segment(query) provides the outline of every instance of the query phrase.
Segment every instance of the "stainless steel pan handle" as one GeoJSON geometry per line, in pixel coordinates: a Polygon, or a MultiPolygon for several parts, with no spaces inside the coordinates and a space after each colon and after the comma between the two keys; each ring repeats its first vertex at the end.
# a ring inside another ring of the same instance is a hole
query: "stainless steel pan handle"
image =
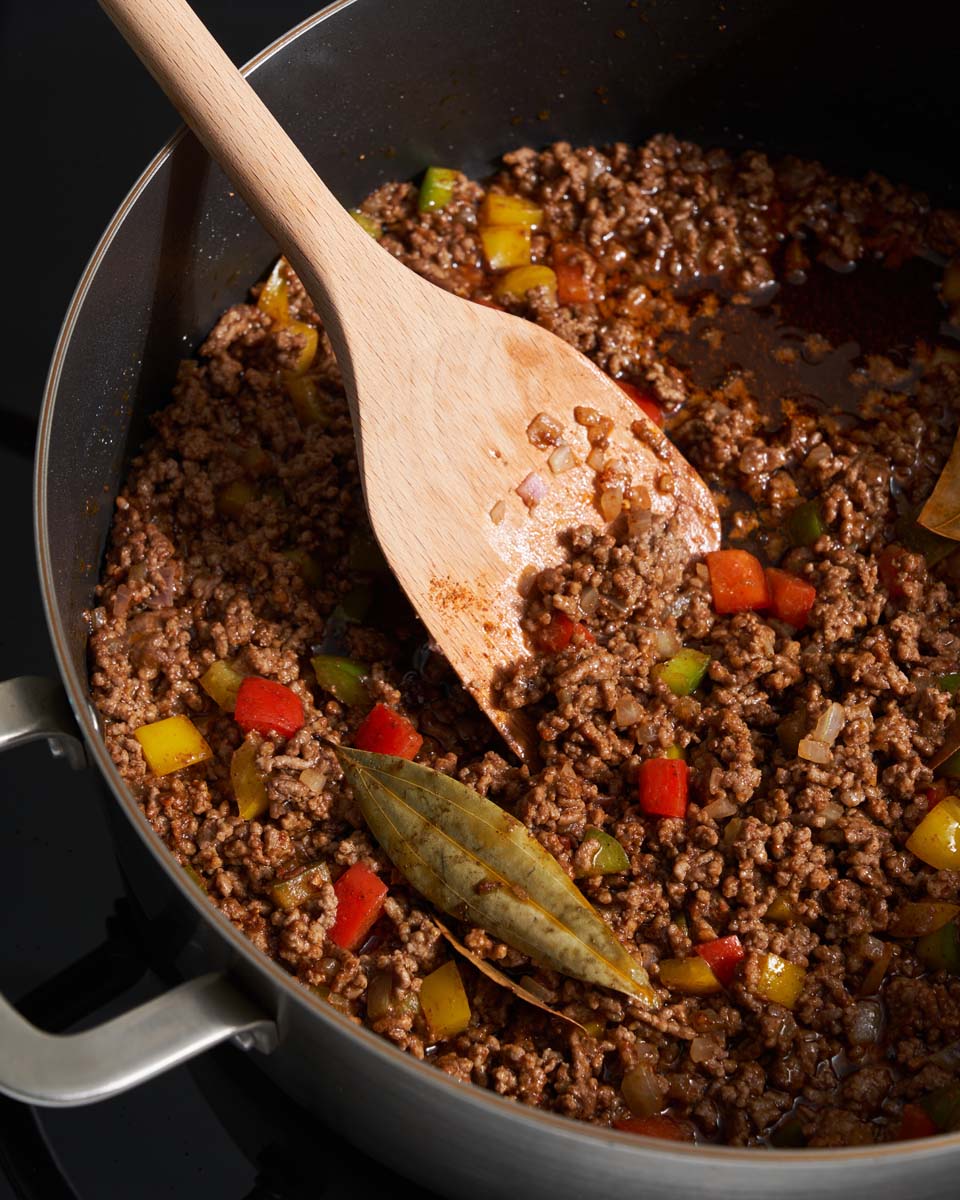
{"type": "MultiPolygon", "coordinates": [[[[52,1035],[35,1028],[0,996],[0,1092],[16,1099],[43,1106],[70,1106],[95,1102],[125,1091],[233,1037],[243,1046],[269,1052],[276,1044],[276,1025],[223,976],[212,973],[190,981],[98,1027],[76,1034],[52,1035]]],[[[86,764],[85,752],[62,687],[48,679],[25,677],[0,682],[0,750],[45,737],[54,753],[65,756],[75,768],[86,764]]]]}

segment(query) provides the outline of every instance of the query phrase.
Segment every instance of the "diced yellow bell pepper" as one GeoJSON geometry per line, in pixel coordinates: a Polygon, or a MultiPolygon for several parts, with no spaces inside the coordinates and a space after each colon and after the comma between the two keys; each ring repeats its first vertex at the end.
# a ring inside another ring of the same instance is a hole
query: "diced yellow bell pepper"
{"type": "Polygon", "coordinates": [[[379,221],[358,209],[350,209],[350,214],[357,223],[365,232],[376,240],[381,239],[383,232],[382,227],[379,221]]]}
{"type": "Polygon", "coordinates": [[[484,254],[490,269],[496,271],[529,265],[531,261],[530,229],[522,226],[496,226],[482,229],[480,233],[484,254]]]}
{"type": "Polygon", "coordinates": [[[187,716],[178,715],[144,725],[135,731],[135,736],[140,744],[150,770],[155,776],[163,776],[203,761],[212,757],[212,751],[200,732],[187,716]]]}
{"type": "Polygon", "coordinates": [[[305,322],[291,321],[286,327],[292,332],[301,336],[304,340],[303,346],[299,353],[293,368],[295,374],[300,375],[306,372],[313,363],[316,356],[318,345],[318,331],[316,327],[305,322]]]}
{"type": "Polygon", "coordinates": [[[271,897],[280,908],[288,911],[298,907],[316,895],[331,878],[327,863],[313,863],[289,878],[275,883],[270,888],[271,897]]]}
{"type": "Polygon", "coordinates": [[[449,1038],[466,1029],[471,1019],[471,1010],[456,963],[452,959],[423,979],[420,991],[420,1003],[432,1035],[439,1039],[449,1038]]]}
{"type": "Polygon", "coordinates": [[[772,953],[761,955],[761,963],[754,994],[760,998],[772,1003],[777,1003],[789,1009],[793,1008],[802,991],[806,974],[806,970],[772,953]]]}
{"type": "Polygon", "coordinates": [[[663,757],[667,759],[678,760],[686,760],[686,753],[683,747],[673,744],[665,751],[663,757]]]}
{"type": "Polygon", "coordinates": [[[524,226],[528,228],[535,228],[541,223],[543,215],[542,210],[534,203],[523,197],[490,192],[485,197],[479,213],[479,223],[481,227],[490,226],[524,226]]]}
{"type": "Polygon", "coordinates": [[[711,995],[721,991],[722,987],[707,962],[700,955],[682,959],[665,959],[660,961],[659,966],[660,980],[663,985],[671,990],[692,995],[711,995]]]}
{"type": "Polygon", "coordinates": [[[528,291],[540,287],[545,287],[555,296],[557,285],[556,274],[550,267],[538,265],[531,265],[514,268],[506,273],[497,284],[493,294],[499,301],[522,300],[528,291]]]}
{"type": "Polygon", "coordinates": [[[945,303],[951,306],[960,302],[960,258],[956,258],[948,264],[944,271],[941,287],[941,296],[945,303]]]}
{"type": "Polygon", "coordinates": [[[283,376],[284,387],[291,400],[297,418],[303,428],[315,425],[325,428],[330,424],[329,410],[320,393],[315,379],[308,376],[298,375],[292,372],[285,372],[283,376]]]}
{"type": "Polygon", "coordinates": [[[275,468],[273,459],[269,452],[258,446],[244,448],[238,460],[242,468],[250,475],[257,477],[273,473],[275,468]]]}
{"type": "Polygon", "coordinates": [[[906,848],[927,864],[941,870],[960,870],[960,800],[955,796],[946,796],[926,815],[907,840],[906,848]]]}
{"type": "Polygon", "coordinates": [[[256,763],[257,750],[253,743],[245,742],[233,754],[230,767],[230,777],[240,816],[245,820],[252,820],[267,810],[269,802],[266,786],[256,763]]]}
{"type": "Polygon", "coordinates": [[[889,931],[895,937],[911,938],[924,936],[936,932],[960,913],[960,905],[947,902],[927,901],[905,902],[897,912],[889,931]]]}
{"type": "Polygon", "coordinates": [[[765,917],[769,920],[777,923],[788,924],[794,923],[800,919],[799,912],[787,893],[779,892],[766,910],[765,917]]]}
{"type": "Polygon", "coordinates": [[[215,661],[199,679],[200,685],[224,712],[232,712],[235,708],[237,693],[244,677],[225,661],[215,661]]]}
{"type": "Polygon", "coordinates": [[[289,297],[285,271],[285,260],[281,257],[277,262],[264,284],[257,301],[257,307],[274,321],[281,325],[286,325],[290,319],[289,297]]]}
{"type": "Polygon", "coordinates": [[[248,505],[258,498],[258,492],[255,486],[246,480],[237,480],[225,486],[218,494],[216,500],[216,506],[221,515],[233,518],[239,518],[244,512],[248,505]]]}

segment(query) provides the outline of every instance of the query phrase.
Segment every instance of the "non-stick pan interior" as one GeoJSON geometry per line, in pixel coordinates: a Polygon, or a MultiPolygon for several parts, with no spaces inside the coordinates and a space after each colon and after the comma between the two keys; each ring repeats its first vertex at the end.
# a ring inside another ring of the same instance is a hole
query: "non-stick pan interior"
{"type": "MultiPolygon", "coordinates": [[[[813,156],[850,174],[875,169],[928,190],[939,203],[960,202],[956,149],[960,118],[955,58],[960,38],[960,6],[924,0],[907,9],[816,0],[659,0],[488,0],[467,6],[440,0],[353,0],[333,7],[259,62],[253,84],[338,196],[350,205],[384,179],[410,177],[432,162],[483,175],[503,151],[525,144],[639,141],[661,130],[710,144],[813,156]]],[[[179,359],[190,353],[225,306],[241,297],[276,252],[227,182],[189,137],[159,161],[121,210],[80,286],[55,360],[41,442],[40,539],[48,538],[54,621],[77,695],[85,677],[83,609],[90,604],[113,501],[128,455],[145,434],[145,415],[166,401],[179,359]]]]}

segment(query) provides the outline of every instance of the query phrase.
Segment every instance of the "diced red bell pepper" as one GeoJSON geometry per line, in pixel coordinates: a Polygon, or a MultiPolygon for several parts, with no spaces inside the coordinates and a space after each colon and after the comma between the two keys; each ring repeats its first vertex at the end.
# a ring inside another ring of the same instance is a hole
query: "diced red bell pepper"
{"type": "Polygon", "coordinates": [[[655,1115],[646,1117],[630,1117],[613,1122],[615,1129],[655,1138],[690,1142],[694,1141],[694,1131],[690,1123],[665,1115],[655,1115]]]}
{"type": "Polygon", "coordinates": [[[770,604],[770,595],[764,570],[759,560],[747,551],[735,549],[710,552],[705,556],[709,573],[715,611],[719,614],[729,614],[744,611],[767,609],[770,604]]]}
{"type": "Polygon", "coordinates": [[[291,689],[275,681],[253,676],[244,678],[237,693],[234,715],[236,722],[245,733],[254,730],[265,735],[275,732],[288,739],[304,725],[304,717],[302,701],[291,689]]]}
{"type": "Polygon", "coordinates": [[[906,594],[901,573],[906,552],[902,547],[895,545],[889,545],[882,550],[878,557],[878,572],[881,583],[888,593],[891,599],[904,599],[906,594]]]}
{"type": "Polygon", "coordinates": [[[575,622],[564,612],[554,609],[551,614],[549,625],[538,628],[532,636],[536,649],[546,653],[557,653],[567,647],[576,632],[580,632],[588,642],[595,642],[594,637],[582,623],[575,622]]]}
{"type": "Polygon", "coordinates": [[[939,1132],[938,1127],[929,1115],[918,1105],[906,1104],[902,1111],[901,1123],[895,1135],[895,1140],[909,1140],[932,1136],[939,1132]]]}
{"type": "Polygon", "coordinates": [[[799,629],[806,624],[817,595],[816,588],[791,573],[775,568],[767,568],[766,577],[770,598],[770,611],[773,616],[799,629]]]}
{"type": "Polygon", "coordinates": [[[413,759],[419,751],[423,743],[423,739],[411,722],[382,703],[377,703],[359,726],[354,736],[354,747],[371,752],[413,759]]]}
{"type": "Polygon", "coordinates": [[[719,982],[726,987],[732,982],[737,966],[745,958],[745,951],[739,939],[735,934],[695,946],[696,953],[707,962],[719,982]]]}
{"type": "Polygon", "coordinates": [[[338,946],[347,950],[354,950],[360,945],[380,914],[388,889],[378,876],[362,863],[356,863],[345,871],[335,883],[334,888],[338,903],[337,916],[328,936],[338,946]]]}
{"type": "Polygon", "coordinates": [[[621,389],[658,427],[662,427],[664,422],[663,412],[658,402],[649,395],[633,384],[619,380],[615,380],[621,389]]]}
{"type": "Polygon", "coordinates": [[[641,763],[639,773],[639,805],[642,811],[648,815],[664,817],[683,818],[686,814],[688,799],[688,783],[689,767],[683,759],[653,758],[641,763]]]}
{"type": "Polygon", "coordinates": [[[577,247],[558,242],[553,249],[553,262],[557,283],[557,300],[562,305],[588,303],[593,300],[592,288],[586,277],[582,262],[573,259],[577,247]]]}

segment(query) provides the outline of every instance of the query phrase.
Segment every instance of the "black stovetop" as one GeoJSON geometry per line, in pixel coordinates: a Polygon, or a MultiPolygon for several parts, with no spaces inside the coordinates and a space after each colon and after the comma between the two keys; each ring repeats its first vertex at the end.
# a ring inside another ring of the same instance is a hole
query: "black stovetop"
{"type": "MultiPolygon", "coordinates": [[[[47,365],[72,291],[97,240],[125,193],[177,124],[171,108],[92,0],[48,0],[43,4],[0,2],[0,86],[3,96],[5,193],[8,200],[7,268],[4,301],[5,366],[0,397],[0,508],[3,513],[6,587],[0,590],[0,674],[55,674],[34,567],[31,503],[32,446],[47,365]]],[[[0,1200],[155,1200],[201,1196],[206,1200],[288,1200],[405,1194],[410,1185],[357,1153],[280,1095],[239,1051],[225,1046],[122,1097],[81,1109],[35,1110],[0,1097],[0,1200]]],[[[148,948],[140,944],[105,822],[101,791],[93,772],[74,772],[37,744],[6,755],[0,762],[0,893],[3,906],[0,989],[45,1028],[58,1031],[120,1011],[164,986],[150,969],[148,948]]],[[[317,8],[307,0],[194,0],[194,6],[237,62],[243,61],[317,8]]]]}

